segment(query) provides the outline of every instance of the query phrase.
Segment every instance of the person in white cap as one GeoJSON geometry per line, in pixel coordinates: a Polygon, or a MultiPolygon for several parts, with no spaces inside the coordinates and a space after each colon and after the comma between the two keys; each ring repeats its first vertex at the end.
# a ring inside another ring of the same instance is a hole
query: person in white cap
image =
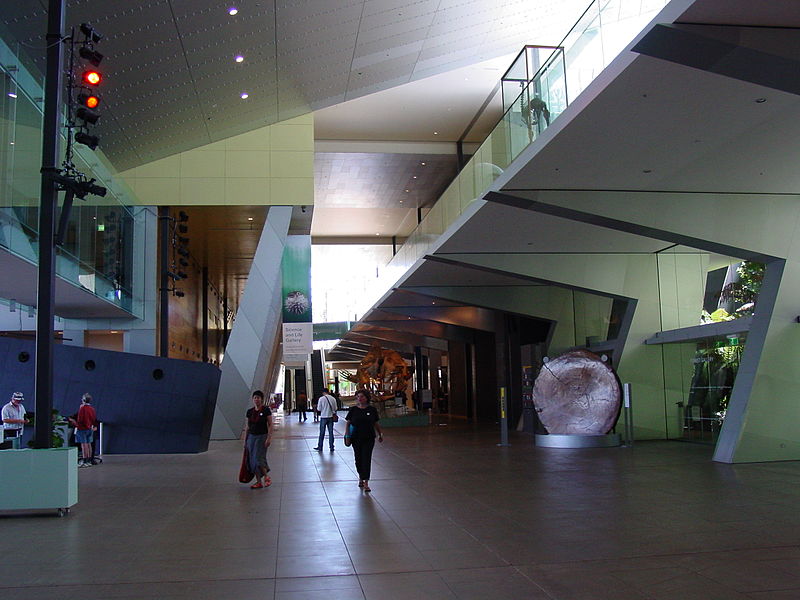
{"type": "Polygon", "coordinates": [[[14,392],[11,397],[11,401],[2,408],[3,436],[4,440],[22,436],[25,424],[30,423],[25,417],[26,412],[22,402],[24,398],[22,392],[14,392]]]}

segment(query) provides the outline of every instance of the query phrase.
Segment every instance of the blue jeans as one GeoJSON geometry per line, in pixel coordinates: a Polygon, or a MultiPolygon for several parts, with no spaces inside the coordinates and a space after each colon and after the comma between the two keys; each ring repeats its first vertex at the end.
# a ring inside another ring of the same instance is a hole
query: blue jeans
{"type": "Polygon", "coordinates": [[[320,430],[318,443],[317,448],[321,449],[323,445],[325,437],[325,433],[326,427],[329,433],[330,443],[330,449],[333,450],[334,446],[333,417],[326,417],[320,419],[320,430]]]}

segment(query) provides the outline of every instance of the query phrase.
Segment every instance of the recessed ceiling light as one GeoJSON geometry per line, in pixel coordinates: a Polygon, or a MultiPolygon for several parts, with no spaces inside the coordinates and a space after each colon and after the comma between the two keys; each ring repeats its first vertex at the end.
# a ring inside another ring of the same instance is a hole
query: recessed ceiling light
{"type": "Polygon", "coordinates": [[[237,55],[235,58],[235,62],[240,63],[244,61],[244,57],[241,55],[237,55]]]}
{"type": "Polygon", "coordinates": [[[248,219],[248,221],[252,221],[255,219],[252,217],[248,217],[247,221],[248,219]]]}
{"type": "Polygon", "coordinates": [[[409,189],[407,189],[403,190],[407,193],[409,192],[409,189]]]}
{"type": "Polygon", "coordinates": [[[424,162],[419,163],[423,166],[424,166],[427,164],[424,162]]]}
{"type": "Polygon", "coordinates": [[[249,96],[250,95],[246,92],[244,92],[240,94],[241,99],[247,99],[249,96]]]}
{"type": "Polygon", "coordinates": [[[236,16],[234,15],[238,14],[238,9],[235,7],[230,7],[228,10],[228,14],[231,16],[236,16]]]}
{"type": "Polygon", "coordinates": [[[438,133],[439,132],[435,131],[434,130],[433,135],[438,135],[438,133]]]}
{"type": "Polygon", "coordinates": [[[417,179],[417,176],[414,176],[411,178],[416,179],[417,179]]]}
{"type": "Polygon", "coordinates": [[[379,236],[380,236],[380,233],[377,233],[374,235],[379,236]]]}
{"type": "Polygon", "coordinates": [[[762,97],[760,98],[758,98],[754,101],[757,103],[765,103],[767,99],[762,97]]]}
{"type": "Polygon", "coordinates": [[[403,203],[403,200],[400,200],[399,203],[403,203]]]}

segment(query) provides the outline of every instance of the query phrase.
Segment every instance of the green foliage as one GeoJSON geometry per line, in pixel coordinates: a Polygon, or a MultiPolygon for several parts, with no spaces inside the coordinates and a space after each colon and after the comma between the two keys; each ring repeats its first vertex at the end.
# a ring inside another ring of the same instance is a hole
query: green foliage
{"type": "Polygon", "coordinates": [[[753,315],[765,272],[765,264],[751,261],[743,261],[737,269],[738,280],[727,285],[722,289],[720,297],[723,302],[733,302],[740,305],[734,312],[734,318],[753,315]]]}
{"type": "Polygon", "coordinates": [[[701,314],[701,323],[704,324],[718,322],[728,321],[732,320],[736,318],[735,316],[729,314],[725,309],[720,308],[712,313],[708,313],[707,311],[703,310],[701,314]]]}

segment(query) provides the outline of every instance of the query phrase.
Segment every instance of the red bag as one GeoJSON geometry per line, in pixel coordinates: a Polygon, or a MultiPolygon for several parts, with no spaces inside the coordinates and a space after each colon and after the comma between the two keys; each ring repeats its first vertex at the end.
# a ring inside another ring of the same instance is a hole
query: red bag
{"type": "Polygon", "coordinates": [[[239,483],[248,483],[254,478],[254,474],[249,468],[249,453],[246,447],[244,449],[242,463],[240,468],[239,477],[239,483]]]}

